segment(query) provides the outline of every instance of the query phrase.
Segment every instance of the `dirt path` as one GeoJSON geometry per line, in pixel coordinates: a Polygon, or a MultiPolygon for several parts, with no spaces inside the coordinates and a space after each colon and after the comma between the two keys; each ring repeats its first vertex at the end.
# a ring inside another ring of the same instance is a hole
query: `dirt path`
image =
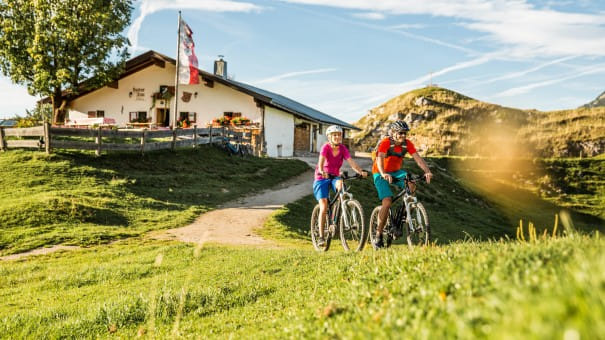
{"type": "MultiPolygon", "coordinates": [[[[277,247],[276,243],[262,238],[254,233],[254,229],[262,226],[269,216],[276,210],[304,196],[312,193],[313,170],[309,170],[298,176],[290,179],[272,188],[257,194],[238,199],[227,203],[212,211],[201,215],[191,224],[184,227],[152,232],[148,236],[155,239],[169,239],[195,243],[203,243],[210,242],[234,245],[247,245],[265,247],[277,247]]],[[[69,246],[59,245],[47,248],[41,248],[23,253],[0,257],[0,260],[12,260],[32,255],[47,254],[59,250],[70,250],[80,248],[69,246]]],[[[354,158],[362,168],[369,169],[370,160],[363,156],[354,158]]],[[[317,160],[317,156],[311,157],[297,157],[313,167],[317,160]]],[[[347,165],[343,169],[348,169],[347,165]]]]}
{"type": "Polygon", "coordinates": [[[254,195],[241,198],[225,204],[214,210],[202,215],[191,224],[187,226],[153,233],[149,236],[158,239],[173,239],[186,242],[199,243],[211,242],[234,245],[246,245],[276,247],[276,243],[264,239],[254,233],[254,229],[262,226],[268,217],[276,210],[280,208],[285,204],[292,202],[312,192],[313,171],[309,170],[302,174],[279,184],[278,186],[254,195]]]}
{"type": "Polygon", "coordinates": [[[8,255],[0,257],[0,260],[15,260],[26,257],[34,255],[40,255],[47,254],[61,250],[71,250],[78,249],[81,247],[75,246],[56,245],[51,247],[40,248],[17,254],[8,255]]]}

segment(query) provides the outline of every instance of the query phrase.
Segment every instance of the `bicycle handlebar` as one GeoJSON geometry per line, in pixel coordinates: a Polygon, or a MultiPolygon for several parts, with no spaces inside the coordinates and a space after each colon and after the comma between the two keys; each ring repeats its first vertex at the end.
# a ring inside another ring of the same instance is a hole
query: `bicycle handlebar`
{"type": "Polygon", "coordinates": [[[407,180],[415,183],[416,182],[419,180],[422,180],[426,182],[426,176],[425,174],[419,175],[408,174],[407,180]]]}
{"type": "MultiPolygon", "coordinates": [[[[341,177],[343,180],[347,180],[358,179],[363,178],[363,176],[359,174],[356,173],[354,176],[350,176],[348,175],[348,171],[342,171],[338,176],[330,174],[328,174],[328,178],[331,179],[333,179],[337,177],[341,177]]],[[[362,170],[362,172],[365,172],[369,174],[372,173],[366,170],[362,170]]]]}

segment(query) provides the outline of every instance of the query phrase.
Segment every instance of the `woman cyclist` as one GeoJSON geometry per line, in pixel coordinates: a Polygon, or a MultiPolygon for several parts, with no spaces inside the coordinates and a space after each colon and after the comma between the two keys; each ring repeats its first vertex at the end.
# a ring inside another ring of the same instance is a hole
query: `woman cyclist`
{"type": "MultiPolygon", "coordinates": [[[[367,172],[363,171],[355,161],[351,157],[348,149],[342,143],[343,136],[341,126],[333,125],[327,128],[326,133],[328,142],[323,145],[320,152],[318,162],[315,171],[315,179],[313,185],[313,189],[314,195],[320,205],[319,220],[319,225],[324,227],[327,215],[328,201],[330,186],[334,192],[338,192],[342,185],[342,179],[339,177],[340,169],[345,159],[353,170],[364,177],[367,177],[367,172]]],[[[320,226],[319,231],[319,238],[317,243],[320,247],[325,244],[324,235],[324,228],[320,226]]]]}

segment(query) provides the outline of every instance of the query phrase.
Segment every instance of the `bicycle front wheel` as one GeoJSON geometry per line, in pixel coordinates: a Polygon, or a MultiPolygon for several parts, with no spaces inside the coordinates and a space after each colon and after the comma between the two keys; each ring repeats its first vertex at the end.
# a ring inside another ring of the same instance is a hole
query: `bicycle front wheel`
{"type": "Polygon", "coordinates": [[[356,200],[347,200],[345,203],[345,210],[342,212],[339,225],[341,242],[345,251],[353,250],[357,251],[361,251],[365,244],[367,236],[365,227],[363,210],[360,203],[356,200]]]}
{"type": "Polygon", "coordinates": [[[325,242],[323,246],[318,245],[319,235],[319,218],[320,208],[318,203],[314,208],[312,213],[310,225],[310,231],[311,235],[312,243],[316,251],[326,251],[329,249],[331,241],[331,234],[328,227],[327,219],[326,217],[326,222],[324,225],[324,234],[323,232],[325,242]]]}
{"type": "Polygon", "coordinates": [[[407,233],[407,242],[410,247],[417,246],[424,246],[429,244],[430,240],[430,227],[427,213],[424,207],[421,203],[417,203],[410,207],[410,214],[408,217],[407,225],[406,229],[407,233]]]}

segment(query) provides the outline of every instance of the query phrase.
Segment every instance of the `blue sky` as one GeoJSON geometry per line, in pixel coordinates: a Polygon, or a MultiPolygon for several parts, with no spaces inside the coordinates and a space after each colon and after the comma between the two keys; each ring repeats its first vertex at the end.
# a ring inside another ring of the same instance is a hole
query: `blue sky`
{"type": "MultiPolygon", "coordinates": [[[[605,1],[497,0],[422,1],[412,0],[260,0],[256,1],[190,0],[143,0],[135,2],[132,25],[125,32],[132,43],[131,54],[135,56],[151,49],[175,58],[176,52],[177,11],[182,10],[183,18],[192,29],[200,68],[211,72],[217,55],[224,55],[228,63],[228,72],[235,80],[253,85],[281,94],[349,122],[356,121],[374,107],[401,93],[433,83],[483,101],[525,109],[552,110],[574,108],[590,101],[605,90],[605,1]]],[[[35,98],[28,96],[25,89],[11,84],[8,78],[0,76],[0,117],[12,116],[34,106],[35,98]]]]}

